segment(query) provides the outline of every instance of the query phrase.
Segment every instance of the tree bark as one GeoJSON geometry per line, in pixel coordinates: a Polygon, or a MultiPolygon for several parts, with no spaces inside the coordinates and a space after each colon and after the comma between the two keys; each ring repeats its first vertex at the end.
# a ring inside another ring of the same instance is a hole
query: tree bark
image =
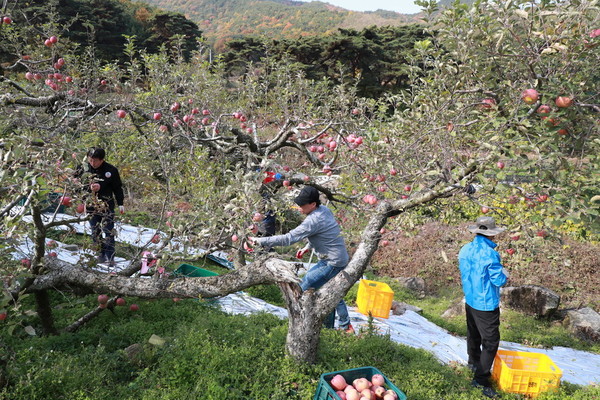
{"type": "Polygon", "coordinates": [[[44,335],[54,335],[58,334],[58,333],[54,325],[54,321],[50,303],[49,295],[47,290],[41,290],[34,293],[37,309],[37,313],[42,325],[42,330],[44,335]]]}

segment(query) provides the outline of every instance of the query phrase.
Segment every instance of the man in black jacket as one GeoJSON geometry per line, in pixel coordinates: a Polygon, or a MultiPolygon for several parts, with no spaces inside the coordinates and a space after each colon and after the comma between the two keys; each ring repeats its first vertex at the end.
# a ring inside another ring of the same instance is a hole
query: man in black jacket
{"type": "Polygon", "coordinates": [[[88,168],[87,170],[90,174],[89,190],[92,194],[91,201],[88,202],[87,210],[91,215],[90,224],[92,232],[92,238],[95,244],[99,247],[98,258],[98,262],[108,262],[114,265],[115,241],[114,224],[115,208],[115,204],[118,205],[120,213],[124,214],[124,205],[123,207],[124,196],[121,179],[117,168],[105,161],[105,150],[101,148],[92,148],[87,152],[88,162],[88,168]]]}

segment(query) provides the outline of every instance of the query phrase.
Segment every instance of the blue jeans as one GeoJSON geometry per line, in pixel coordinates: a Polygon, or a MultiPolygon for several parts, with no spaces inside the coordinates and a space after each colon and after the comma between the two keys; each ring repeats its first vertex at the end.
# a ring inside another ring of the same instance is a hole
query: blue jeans
{"type": "MultiPolygon", "coordinates": [[[[344,269],[342,268],[336,268],[329,266],[325,260],[320,260],[310,268],[303,278],[300,284],[303,291],[304,291],[310,288],[318,289],[344,269]]],[[[335,312],[337,312],[339,320],[339,328],[345,328],[350,324],[350,320],[347,307],[343,299],[338,304],[333,312],[328,316],[324,322],[326,328],[334,328],[335,312]]]]}
{"type": "Polygon", "coordinates": [[[92,233],[92,237],[93,241],[99,248],[100,257],[104,260],[110,262],[114,259],[115,248],[114,219],[115,214],[114,210],[108,210],[106,211],[92,214],[90,221],[90,225],[92,233]]]}

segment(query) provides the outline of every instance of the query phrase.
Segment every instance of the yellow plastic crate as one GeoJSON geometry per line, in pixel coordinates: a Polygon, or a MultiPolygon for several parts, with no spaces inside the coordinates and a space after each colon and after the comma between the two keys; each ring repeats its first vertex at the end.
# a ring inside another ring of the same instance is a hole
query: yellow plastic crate
{"type": "Polygon", "coordinates": [[[361,279],[359,283],[359,287],[357,297],[357,305],[360,312],[365,315],[369,315],[369,312],[373,317],[388,318],[393,300],[394,293],[388,285],[384,283],[369,280],[361,279]]]}
{"type": "Polygon", "coordinates": [[[535,398],[541,393],[550,390],[558,388],[562,374],[562,370],[554,364],[550,357],[542,353],[525,352],[502,350],[498,350],[494,362],[492,376],[497,383],[500,389],[507,392],[516,393],[535,398]]]}

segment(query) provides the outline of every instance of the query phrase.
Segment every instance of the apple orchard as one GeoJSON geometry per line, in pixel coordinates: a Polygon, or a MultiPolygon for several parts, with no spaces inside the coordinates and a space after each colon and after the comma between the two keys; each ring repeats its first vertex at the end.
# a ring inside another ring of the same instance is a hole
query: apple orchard
{"type": "Polygon", "coordinates": [[[260,284],[276,283],[284,295],[289,316],[286,352],[297,360],[315,362],[322,321],[365,270],[377,248],[391,244],[385,233],[400,228],[425,207],[447,217],[465,206],[496,217],[516,235],[551,239],[557,231],[597,241],[600,140],[599,62],[600,20],[596,2],[486,2],[468,6],[462,4],[434,15],[434,2],[424,4],[429,19],[422,29],[432,29],[433,38],[414,43],[418,55],[405,66],[413,89],[376,100],[356,97],[352,82],[360,71],[340,69],[341,85],[306,80],[295,64],[267,58],[240,77],[222,77],[219,62],[208,63],[199,51],[187,62],[177,47],[150,55],[129,39],[123,52],[130,58],[125,64],[98,64],[91,50],[82,52],[60,35],[68,28],[49,21],[35,33],[11,15],[3,15],[0,33],[14,51],[10,65],[2,65],[1,86],[2,221],[4,297],[0,306],[0,324],[17,324],[22,315],[20,296],[33,294],[44,333],[75,330],[111,303],[126,297],[155,298],[218,297],[260,284]],[[46,236],[51,229],[71,221],[85,221],[80,184],[72,174],[85,160],[86,149],[97,144],[107,149],[107,160],[120,168],[126,187],[128,212],[148,211],[156,228],[169,236],[154,235],[165,264],[186,258],[187,246],[227,250],[238,267],[226,275],[180,280],[166,276],[150,280],[138,279],[141,251],[130,254],[131,264],[115,276],[59,261],[46,236]],[[300,292],[295,264],[270,254],[249,254],[244,245],[249,226],[268,209],[274,211],[283,225],[297,223],[297,217],[290,209],[290,192],[308,183],[321,190],[342,225],[346,241],[353,244],[350,265],[320,290],[300,292]],[[57,289],[99,295],[99,307],[68,326],[55,326],[48,291],[57,289]],[[40,215],[50,192],[60,193],[72,220],[44,222],[40,215]],[[11,247],[26,236],[35,242],[34,251],[19,261],[10,259],[11,247]],[[266,171],[278,172],[283,177],[266,185],[270,194],[267,205],[259,190],[266,171]],[[185,238],[183,248],[170,247],[170,238],[185,238]],[[34,218],[31,224],[22,219],[28,213],[34,218]]]}

